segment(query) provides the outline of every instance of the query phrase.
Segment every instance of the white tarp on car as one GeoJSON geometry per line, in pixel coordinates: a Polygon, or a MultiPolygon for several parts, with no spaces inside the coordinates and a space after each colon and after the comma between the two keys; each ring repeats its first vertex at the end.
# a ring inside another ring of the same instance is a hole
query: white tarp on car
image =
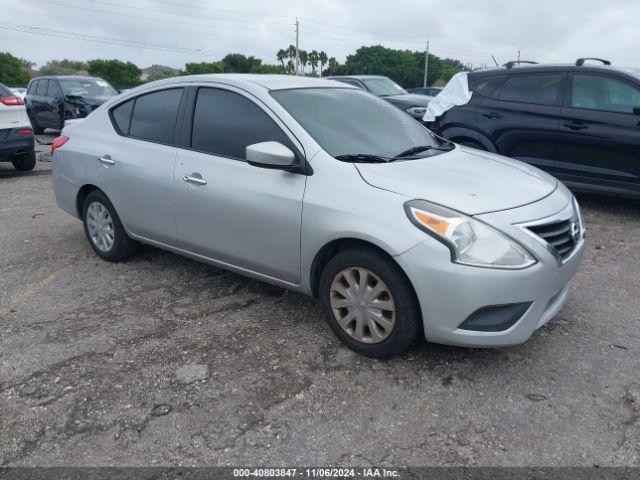
{"type": "Polygon", "coordinates": [[[472,94],[469,90],[467,72],[461,72],[454,75],[440,93],[429,102],[423,120],[427,122],[433,122],[434,120],[452,107],[467,104],[471,98],[472,94]]]}

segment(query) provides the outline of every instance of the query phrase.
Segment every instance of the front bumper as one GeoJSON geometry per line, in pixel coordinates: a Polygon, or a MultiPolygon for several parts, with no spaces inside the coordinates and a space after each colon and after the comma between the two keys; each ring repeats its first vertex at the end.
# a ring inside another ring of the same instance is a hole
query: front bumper
{"type": "Polygon", "coordinates": [[[18,134],[17,131],[22,130],[29,129],[32,127],[20,127],[0,130],[0,161],[10,161],[18,157],[23,156],[34,150],[34,134],[18,134]]]}
{"type": "Polygon", "coordinates": [[[537,264],[523,270],[505,270],[473,267],[452,263],[448,249],[437,241],[429,239],[395,258],[407,274],[416,292],[422,312],[425,337],[431,342],[470,347],[487,347],[515,345],[525,342],[534,332],[555,316],[565,303],[569,295],[571,280],[580,265],[585,243],[583,234],[577,243],[570,257],[560,263],[544,244],[525,231],[519,224],[555,216],[568,210],[572,198],[564,186],[559,191],[536,203],[513,210],[482,215],[476,217],[507,233],[524,245],[538,260],[537,264]],[[470,315],[482,308],[517,303],[530,303],[529,309],[509,328],[502,331],[485,331],[465,330],[458,328],[470,315]]]}

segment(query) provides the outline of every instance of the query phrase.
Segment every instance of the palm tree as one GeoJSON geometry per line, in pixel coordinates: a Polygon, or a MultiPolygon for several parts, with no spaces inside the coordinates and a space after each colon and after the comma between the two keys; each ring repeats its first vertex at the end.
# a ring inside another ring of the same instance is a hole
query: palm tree
{"type": "Polygon", "coordinates": [[[324,66],[327,63],[328,59],[326,52],[322,51],[320,51],[319,54],[320,72],[320,76],[322,77],[324,66]]]}
{"type": "Polygon", "coordinates": [[[283,69],[285,68],[285,63],[284,61],[287,56],[288,55],[286,50],[282,49],[279,49],[277,53],[277,60],[280,62],[283,69]]]}
{"type": "Polygon", "coordinates": [[[301,69],[301,73],[304,74],[305,68],[309,60],[309,55],[307,51],[303,50],[299,50],[299,57],[301,69]]]}
{"type": "Polygon", "coordinates": [[[335,57],[332,57],[328,59],[328,64],[330,69],[331,75],[333,75],[337,72],[338,64],[337,59],[336,61],[335,57]]]}
{"type": "Polygon", "coordinates": [[[319,54],[316,50],[312,50],[309,55],[309,62],[311,66],[312,70],[312,73],[315,77],[315,72],[318,65],[319,59],[319,54]]]}

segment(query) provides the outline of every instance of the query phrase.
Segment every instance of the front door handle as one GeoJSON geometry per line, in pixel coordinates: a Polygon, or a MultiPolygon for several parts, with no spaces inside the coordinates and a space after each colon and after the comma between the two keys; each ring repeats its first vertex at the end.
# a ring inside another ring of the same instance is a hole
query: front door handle
{"type": "Polygon", "coordinates": [[[504,117],[500,114],[495,112],[489,112],[491,113],[486,113],[482,115],[488,119],[499,119],[504,117]]]}
{"type": "Polygon", "coordinates": [[[183,175],[183,180],[187,183],[198,185],[205,185],[208,183],[207,182],[204,178],[200,177],[185,175],[184,177],[183,175]]]}
{"type": "Polygon", "coordinates": [[[105,165],[114,165],[115,163],[115,161],[111,159],[112,158],[108,155],[106,155],[98,157],[98,161],[105,165]]]}
{"type": "Polygon", "coordinates": [[[587,125],[582,122],[579,122],[576,121],[572,122],[564,123],[563,126],[570,129],[575,131],[580,130],[587,129],[589,125],[587,125]]]}

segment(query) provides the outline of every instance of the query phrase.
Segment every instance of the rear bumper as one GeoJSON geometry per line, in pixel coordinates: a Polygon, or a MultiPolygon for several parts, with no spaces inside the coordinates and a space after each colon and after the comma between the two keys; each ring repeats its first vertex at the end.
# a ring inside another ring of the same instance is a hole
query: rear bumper
{"type": "Polygon", "coordinates": [[[10,161],[17,157],[23,156],[34,150],[34,137],[33,133],[29,134],[18,134],[18,130],[23,130],[31,127],[19,127],[21,128],[4,129],[0,131],[0,161],[10,161]]]}

